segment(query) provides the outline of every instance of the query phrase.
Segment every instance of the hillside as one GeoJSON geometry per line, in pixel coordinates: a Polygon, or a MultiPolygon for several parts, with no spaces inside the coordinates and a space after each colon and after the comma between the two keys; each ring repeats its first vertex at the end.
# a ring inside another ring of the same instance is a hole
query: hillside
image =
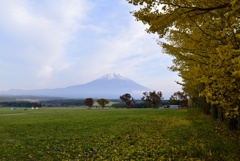
{"type": "Polygon", "coordinates": [[[121,74],[114,73],[110,73],[112,74],[107,74],[95,80],[89,82],[85,84],[69,86],[70,87],[51,89],[30,90],[26,90],[14,89],[8,91],[2,92],[0,92],[0,95],[17,96],[31,96],[54,97],[75,98],[84,98],[88,97],[97,98],[102,98],[100,97],[111,99],[118,99],[120,95],[127,93],[130,93],[134,98],[139,99],[142,97],[142,93],[145,91],[150,91],[150,89],[139,84],[132,80],[120,75],[121,74]]]}

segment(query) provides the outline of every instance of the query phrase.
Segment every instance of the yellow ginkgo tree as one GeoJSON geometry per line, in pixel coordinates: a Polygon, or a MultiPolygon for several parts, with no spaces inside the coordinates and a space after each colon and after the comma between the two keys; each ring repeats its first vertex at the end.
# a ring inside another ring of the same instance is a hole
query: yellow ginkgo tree
{"type": "Polygon", "coordinates": [[[158,41],[166,53],[173,56],[173,65],[170,69],[179,73],[183,80],[183,89],[193,100],[205,102],[204,106],[211,105],[212,111],[217,119],[218,110],[225,112],[234,123],[233,128],[237,127],[236,121],[239,120],[240,112],[240,0],[182,0],[127,0],[130,4],[140,6],[140,9],[132,12],[138,21],[142,21],[144,24],[148,24],[147,32],[151,33],[158,34],[160,38],[165,38],[167,42],[158,41]]]}

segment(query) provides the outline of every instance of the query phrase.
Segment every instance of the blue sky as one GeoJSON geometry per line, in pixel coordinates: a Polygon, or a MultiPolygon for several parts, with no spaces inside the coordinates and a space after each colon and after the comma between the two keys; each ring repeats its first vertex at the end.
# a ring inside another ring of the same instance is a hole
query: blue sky
{"type": "Polygon", "coordinates": [[[83,84],[98,78],[110,72],[115,72],[131,79],[140,84],[157,91],[162,91],[165,97],[169,97],[172,93],[182,88],[174,82],[182,80],[177,75],[166,68],[172,65],[172,58],[164,53],[156,41],[157,36],[145,33],[146,26],[136,20],[129,12],[137,8],[135,8],[124,0],[25,0],[0,0],[0,72],[1,77],[0,82],[0,91],[12,89],[30,89],[53,88],[65,87],[73,85],[83,84]]]}

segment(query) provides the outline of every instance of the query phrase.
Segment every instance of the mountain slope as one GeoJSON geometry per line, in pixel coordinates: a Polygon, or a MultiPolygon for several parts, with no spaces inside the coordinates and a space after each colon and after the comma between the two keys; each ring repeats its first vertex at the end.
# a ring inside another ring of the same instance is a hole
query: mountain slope
{"type": "Polygon", "coordinates": [[[133,97],[138,98],[142,96],[143,91],[147,91],[151,90],[127,78],[115,73],[110,73],[112,74],[107,74],[95,80],[85,84],[66,87],[66,88],[49,89],[33,90],[10,90],[6,92],[1,92],[0,94],[3,95],[19,95],[40,96],[52,96],[70,98],[87,98],[85,97],[99,98],[103,97],[104,98],[119,98],[119,96],[126,93],[130,93],[133,97]]]}

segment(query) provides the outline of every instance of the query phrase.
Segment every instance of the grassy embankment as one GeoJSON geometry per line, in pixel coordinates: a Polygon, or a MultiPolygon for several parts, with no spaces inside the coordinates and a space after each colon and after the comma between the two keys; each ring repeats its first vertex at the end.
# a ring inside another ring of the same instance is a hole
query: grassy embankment
{"type": "Polygon", "coordinates": [[[240,160],[240,148],[239,135],[230,131],[224,126],[204,115],[201,114],[197,115],[197,110],[177,109],[100,109],[102,110],[94,109],[93,110],[73,108],[75,109],[48,109],[30,110],[24,111],[18,108],[16,111],[12,111],[9,109],[0,109],[0,160],[93,160],[167,160],[165,159],[179,160],[240,160]]]}

